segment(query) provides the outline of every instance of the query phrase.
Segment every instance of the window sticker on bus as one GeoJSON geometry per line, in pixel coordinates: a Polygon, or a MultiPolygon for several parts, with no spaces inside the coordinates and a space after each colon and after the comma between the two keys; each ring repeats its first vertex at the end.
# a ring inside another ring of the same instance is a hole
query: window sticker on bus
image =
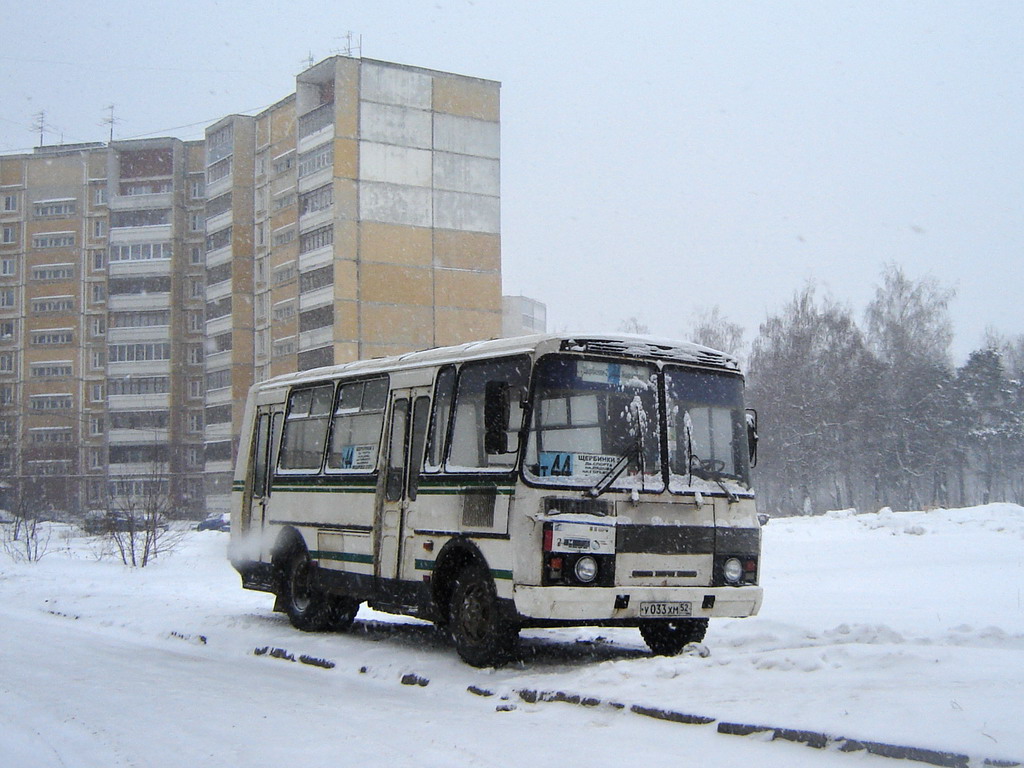
{"type": "Polygon", "coordinates": [[[346,469],[368,470],[373,468],[374,456],[376,444],[361,444],[359,445],[352,445],[342,446],[340,452],[340,463],[337,468],[346,469]]]}
{"type": "Polygon", "coordinates": [[[616,456],[591,453],[541,452],[540,456],[538,477],[577,477],[601,476],[613,468],[618,460],[616,456]]]}
{"type": "Polygon", "coordinates": [[[582,382],[614,385],[642,386],[650,379],[650,371],[646,367],[584,360],[578,360],[577,365],[577,377],[582,382]]]}

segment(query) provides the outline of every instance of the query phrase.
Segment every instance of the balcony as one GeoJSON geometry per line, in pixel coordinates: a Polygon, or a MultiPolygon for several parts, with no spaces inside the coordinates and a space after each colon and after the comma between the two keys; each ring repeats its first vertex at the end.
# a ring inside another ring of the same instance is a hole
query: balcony
{"type": "MultiPolygon", "coordinates": [[[[133,411],[149,409],[157,409],[164,410],[169,408],[171,396],[168,392],[158,394],[118,395],[108,395],[107,403],[109,411],[133,411]]],[[[120,365],[128,366],[133,364],[125,363],[120,365]]]]}
{"type": "Polygon", "coordinates": [[[171,293],[144,293],[142,294],[120,294],[107,296],[108,311],[135,311],[161,309],[168,309],[171,305],[171,293]]]}
{"type": "Polygon", "coordinates": [[[145,429],[109,429],[108,434],[108,444],[113,445],[135,445],[167,442],[169,438],[169,430],[165,428],[149,428],[145,429]]]}

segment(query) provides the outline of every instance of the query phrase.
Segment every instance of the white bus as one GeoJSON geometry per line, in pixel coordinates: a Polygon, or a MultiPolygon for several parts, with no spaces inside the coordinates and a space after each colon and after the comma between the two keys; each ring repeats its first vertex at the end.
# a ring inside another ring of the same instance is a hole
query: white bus
{"type": "Polygon", "coordinates": [[[253,386],[248,398],[233,489],[230,557],[246,588],[271,592],[296,628],[309,631],[346,629],[363,601],[378,610],[427,618],[450,634],[462,659],[475,666],[497,665],[512,656],[520,628],[581,625],[636,626],[656,654],[677,654],[686,643],[703,640],[709,618],[754,616],[763,600],[759,579],[760,533],[749,469],[756,445],[756,416],[744,409],[742,377],[734,358],[698,345],[621,335],[542,335],[473,343],[283,375],[253,386]]]}

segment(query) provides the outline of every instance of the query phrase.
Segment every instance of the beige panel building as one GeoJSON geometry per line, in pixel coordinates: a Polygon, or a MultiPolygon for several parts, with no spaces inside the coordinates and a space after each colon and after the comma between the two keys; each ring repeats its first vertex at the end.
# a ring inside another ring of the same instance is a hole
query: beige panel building
{"type": "Polygon", "coordinates": [[[207,130],[207,340],[207,414],[206,437],[207,501],[211,511],[229,509],[232,464],[245,391],[255,381],[286,372],[501,335],[499,83],[372,60],[332,57],[298,75],[295,92],[255,117],[231,116],[207,130]]]}

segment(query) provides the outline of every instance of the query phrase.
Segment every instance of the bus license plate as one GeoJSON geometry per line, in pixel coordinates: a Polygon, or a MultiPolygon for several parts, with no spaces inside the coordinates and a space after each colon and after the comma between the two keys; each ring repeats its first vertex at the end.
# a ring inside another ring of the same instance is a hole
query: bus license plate
{"type": "Polygon", "coordinates": [[[641,602],[639,608],[639,617],[692,617],[691,602],[641,602]]]}

